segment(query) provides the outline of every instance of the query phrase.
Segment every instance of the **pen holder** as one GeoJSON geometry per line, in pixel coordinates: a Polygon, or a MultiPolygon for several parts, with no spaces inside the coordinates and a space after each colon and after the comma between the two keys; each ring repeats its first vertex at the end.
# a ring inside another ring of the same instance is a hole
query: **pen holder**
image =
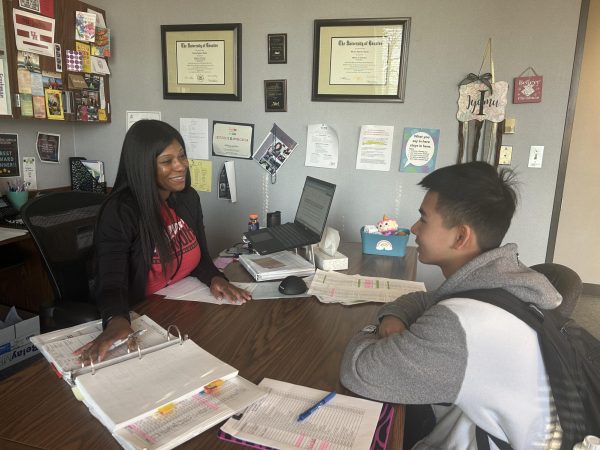
{"type": "Polygon", "coordinates": [[[29,195],[29,191],[10,191],[6,193],[9,203],[16,209],[20,210],[23,205],[28,201],[29,195]]]}

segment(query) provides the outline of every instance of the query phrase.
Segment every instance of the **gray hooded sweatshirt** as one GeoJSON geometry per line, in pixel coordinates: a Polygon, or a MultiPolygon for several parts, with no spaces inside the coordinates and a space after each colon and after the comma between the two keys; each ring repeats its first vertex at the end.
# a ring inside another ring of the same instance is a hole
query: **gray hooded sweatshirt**
{"type": "Polygon", "coordinates": [[[503,288],[522,300],[545,309],[557,308],[562,298],[545,277],[520,263],[516,244],[508,244],[479,255],[461,268],[433,292],[408,294],[380,309],[379,318],[389,315],[400,318],[409,327],[405,332],[380,339],[374,334],[359,333],[349,343],[342,362],[341,381],[349,389],[363,396],[381,401],[408,404],[427,404],[446,403],[452,406],[434,405],[437,423],[433,432],[413,448],[418,449],[476,449],[475,426],[479,426],[489,433],[511,444],[514,449],[545,449],[560,444],[560,428],[556,419],[552,398],[536,334],[531,328],[509,313],[493,305],[458,297],[439,300],[452,294],[473,289],[503,288]]]}

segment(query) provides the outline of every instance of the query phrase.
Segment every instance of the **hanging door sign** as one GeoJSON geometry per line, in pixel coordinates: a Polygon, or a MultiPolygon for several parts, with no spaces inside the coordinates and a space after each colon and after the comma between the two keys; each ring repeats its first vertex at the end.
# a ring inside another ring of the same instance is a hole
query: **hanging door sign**
{"type": "Polygon", "coordinates": [[[504,121],[505,111],[507,101],[508,83],[505,81],[501,81],[490,84],[492,89],[491,91],[486,83],[476,81],[471,83],[460,85],[459,92],[457,119],[461,122],[465,122],[473,120],[481,121],[485,120],[498,123],[504,121]]]}

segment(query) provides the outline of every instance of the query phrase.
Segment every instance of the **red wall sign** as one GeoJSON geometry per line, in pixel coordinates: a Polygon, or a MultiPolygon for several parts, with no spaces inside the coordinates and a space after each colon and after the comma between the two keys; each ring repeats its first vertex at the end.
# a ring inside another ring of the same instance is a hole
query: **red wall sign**
{"type": "Polygon", "coordinates": [[[514,86],[513,103],[517,104],[520,103],[537,103],[541,102],[542,94],[543,76],[526,76],[514,78],[514,86]]]}

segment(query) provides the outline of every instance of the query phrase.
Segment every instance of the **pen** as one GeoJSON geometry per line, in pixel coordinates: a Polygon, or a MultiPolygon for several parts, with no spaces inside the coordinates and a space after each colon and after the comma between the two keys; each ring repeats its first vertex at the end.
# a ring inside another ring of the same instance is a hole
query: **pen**
{"type": "Polygon", "coordinates": [[[301,422],[303,421],[311,415],[318,409],[322,406],[326,404],[330,401],[335,397],[336,393],[337,392],[333,391],[328,394],[322,399],[314,405],[299,415],[297,421],[301,422]]]}
{"type": "Polygon", "coordinates": [[[116,348],[121,346],[126,343],[131,339],[136,338],[140,336],[147,331],[145,330],[147,329],[141,329],[136,331],[129,334],[126,338],[120,339],[114,342],[111,346],[108,351],[110,351],[116,348]]]}

